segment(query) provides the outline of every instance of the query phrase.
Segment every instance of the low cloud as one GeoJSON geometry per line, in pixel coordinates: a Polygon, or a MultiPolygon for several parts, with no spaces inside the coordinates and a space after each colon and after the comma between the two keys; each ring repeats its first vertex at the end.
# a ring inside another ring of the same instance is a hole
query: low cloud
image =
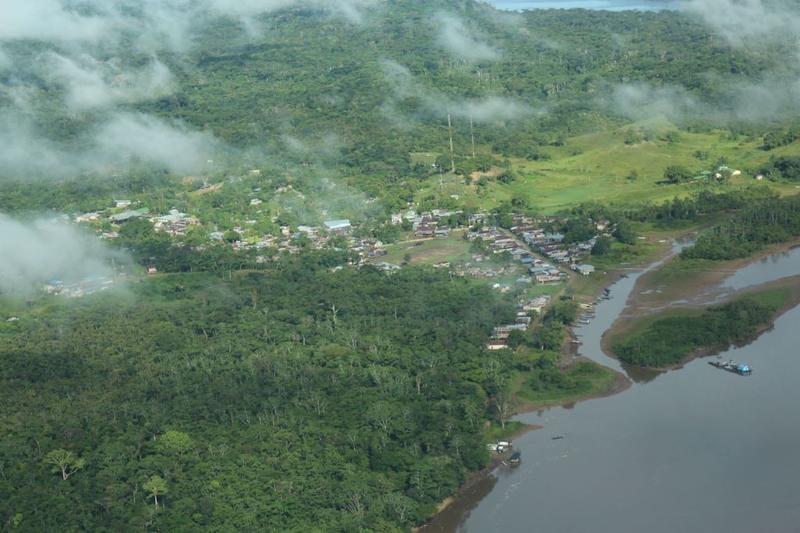
{"type": "Polygon", "coordinates": [[[19,113],[8,112],[0,115],[0,171],[2,175],[16,178],[59,177],[98,172],[108,172],[133,163],[150,164],[177,173],[189,173],[200,169],[219,147],[218,142],[210,134],[193,131],[176,122],[168,122],[145,115],[134,113],[114,113],[94,131],[78,141],[75,145],[67,146],[52,141],[43,136],[29,117],[19,113]]]}
{"type": "Polygon", "coordinates": [[[767,78],[765,81],[756,83],[727,80],[715,80],[715,84],[719,87],[713,103],[704,101],[693,95],[683,87],[675,86],[655,87],[646,83],[620,85],[614,88],[609,104],[614,111],[631,119],[638,120],[656,117],[664,117],[673,122],[680,123],[695,120],[700,120],[722,125],[737,122],[751,123],[755,124],[766,121],[781,120],[800,113],[800,80],[796,79],[767,78]]]}
{"type": "Polygon", "coordinates": [[[781,0],[684,0],[680,5],[684,11],[699,16],[712,28],[734,45],[743,46],[759,46],[761,40],[766,39],[770,40],[788,38],[795,39],[800,28],[800,10],[796,2],[792,3],[781,0]]]}
{"type": "Polygon", "coordinates": [[[201,167],[215,149],[216,141],[210,134],[190,130],[178,123],[169,123],[143,114],[117,114],[109,122],[104,125],[96,136],[95,141],[102,157],[119,161],[119,156],[128,157],[164,167],[173,172],[190,172],[201,167]]]}
{"type": "Polygon", "coordinates": [[[11,68],[13,65],[11,58],[1,47],[0,50],[0,71],[2,71],[11,68]]]}
{"type": "Polygon", "coordinates": [[[613,89],[610,105],[615,111],[631,119],[639,120],[653,117],[662,116],[674,121],[683,121],[688,117],[696,115],[701,109],[700,103],[683,88],[675,86],[661,87],[655,87],[646,83],[619,85],[613,89]]]}
{"type": "Polygon", "coordinates": [[[533,110],[525,104],[517,100],[503,97],[492,96],[487,98],[475,99],[457,100],[451,103],[449,107],[455,115],[466,118],[470,118],[477,122],[512,121],[528,117],[533,114],[533,110]]]}
{"type": "Polygon", "coordinates": [[[680,5],[682,10],[701,19],[709,28],[728,41],[731,46],[760,55],[766,47],[777,44],[794,48],[794,52],[785,54],[781,68],[763,72],[758,80],[748,80],[727,75],[707,74],[707,85],[713,88],[713,95],[695,95],[679,85],[657,87],[644,83],[621,85],[612,90],[611,105],[617,112],[634,119],[663,116],[675,122],[698,119],[717,124],[727,124],[733,122],[757,123],[765,121],[783,121],[800,113],[800,47],[797,42],[797,36],[800,31],[800,5],[780,0],[685,0],[680,5]]]}
{"type": "Polygon", "coordinates": [[[366,9],[378,4],[378,0],[131,0],[84,0],[78,3],[67,0],[4,0],[0,25],[0,41],[33,40],[62,44],[91,44],[120,42],[123,34],[133,35],[145,51],[152,51],[155,43],[165,44],[179,51],[186,49],[191,39],[192,30],[204,25],[210,17],[250,18],[287,8],[298,7],[315,8],[354,23],[362,23],[366,9]]]}
{"type": "Polygon", "coordinates": [[[460,18],[446,13],[439,13],[435,19],[438,29],[436,43],[454,57],[460,59],[473,62],[492,61],[500,58],[500,52],[476,37],[476,32],[468,28],[460,18]]]}
{"type": "Polygon", "coordinates": [[[155,59],[142,69],[126,71],[111,62],[100,62],[88,55],[84,55],[75,60],[56,54],[48,54],[47,59],[52,78],[63,85],[67,91],[66,100],[69,107],[73,110],[80,111],[95,108],[107,107],[123,103],[133,103],[138,101],[160,97],[170,93],[173,88],[173,76],[164,64],[155,59]]]}
{"type": "Polygon", "coordinates": [[[95,237],[84,233],[77,227],[58,219],[39,219],[23,222],[0,213],[0,255],[4,258],[0,263],[0,292],[8,294],[22,295],[30,293],[51,279],[57,279],[67,283],[74,283],[92,277],[113,277],[111,262],[112,258],[123,262],[125,258],[118,253],[107,248],[95,237]]]}
{"type": "Polygon", "coordinates": [[[98,42],[112,30],[111,20],[108,15],[85,15],[67,8],[66,3],[59,0],[4,0],[0,25],[0,41],[29,39],[61,43],[88,42],[98,42]]]}
{"type": "Polygon", "coordinates": [[[423,113],[428,116],[442,116],[448,113],[459,118],[470,119],[482,123],[513,121],[524,119],[537,113],[529,105],[516,99],[496,95],[474,98],[460,98],[446,95],[436,89],[428,88],[419,83],[411,72],[404,66],[392,60],[384,60],[382,64],[385,78],[394,91],[393,95],[384,105],[384,113],[391,119],[398,121],[405,120],[399,109],[398,100],[412,100],[418,103],[423,113]]]}
{"type": "Polygon", "coordinates": [[[364,11],[368,8],[377,4],[377,0],[209,0],[209,7],[218,14],[237,17],[249,17],[293,7],[309,7],[323,10],[343,18],[352,23],[362,23],[364,16],[364,11]]]}

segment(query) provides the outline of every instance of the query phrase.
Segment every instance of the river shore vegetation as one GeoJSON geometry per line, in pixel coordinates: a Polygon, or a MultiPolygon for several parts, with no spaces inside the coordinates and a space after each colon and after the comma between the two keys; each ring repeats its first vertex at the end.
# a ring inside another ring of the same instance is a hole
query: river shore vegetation
{"type": "MultiPolygon", "coordinates": [[[[486,444],[526,429],[511,417],[522,408],[569,402],[613,391],[620,375],[589,361],[575,360],[565,349],[581,303],[589,302],[620,268],[633,268],[667,247],[671,234],[713,226],[680,261],[719,261],[800,235],[800,203],[795,194],[800,144],[792,114],[757,123],[739,121],[723,90],[729,82],[787,84],[799,75],[783,44],[766,43],[755,53],[719,38],[712,29],[682,12],[533,11],[511,16],[480,2],[396,0],[351,19],[322,2],[273,2],[287,7],[246,21],[235,16],[204,19],[190,46],[140,51],[136,26],[116,27],[128,53],[38,39],[18,39],[0,49],[0,121],[20,128],[0,145],[0,214],[30,225],[43,217],[81,228],[126,264],[124,287],[75,299],[58,298],[39,285],[33,295],[0,294],[0,528],[15,531],[406,531],[424,522],[471,474],[493,464],[486,444]],[[496,284],[509,286],[507,294],[443,266],[483,255],[510,262],[461,238],[471,214],[508,233],[517,213],[543,221],[543,229],[577,245],[613,227],[585,252],[597,272],[582,277],[560,265],[565,279],[549,286],[532,283],[526,266],[496,284]],[[189,152],[148,137],[144,154],[133,145],[147,134],[127,135],[109,159],[94,152],[110,119],[121,114],[198,141],[189,152]],[[354,239],[381,240],[391,274],[359,260],[344,235],[326,234],[326,244],[317,250],[300,229],[347,217],[354,239]],[[719,122],[694,112],[672,117],[641,117],[626,96],[632,90],[660,100],[673,87],[686,87],[685,100],[733,118],[719,122]],[[527,330],[510,334],[507,349],[487,350],[493,327],[517,321],[517,290],[553,298],[527,330]],[[156,60],[169,73],[166,91],[150,98],[119,97],[138,84],[125,76],[156,60]],[[488,57],[466,58],[442,45],[440,31],[457,19],[455,34],[491,39],[488,57]],[[448,237],[412,243],[414,215],[449,210],[448,237]],[[162,217],[174,211],[195,221],[170,235],[139,214],[112,222],[130,208],[162,217]],[[76,86],[46,72],[80,48],[76,86]],[[81,109],[73,104],[87,89],[104,89],[111,101],[81,109]],[[190,171],[170,163],[184,155],[201,163],[190,171]]],[[[758,330],[778,300],[755,297],[682,316],[660,317],[622,345],[631,363],[652,366],[670,365],[694,350],[746,339],[732,324],[758,330]],[[691,339],[677,349],[664,341],[685,326],[691,339]]],[[[9,265],[27,246],[8,246],[1,259],[9,265]]],[[[63,3],[87,15],[95,9],[78,2],[63,3]]]]}
{"type": "Polygon", "coordinates": [[[651,368],[665,368],[677,365],[693,355],[723,350],[730,346],[748,342],[772,323],[776,314],[786,302],[788,296],[784,289],[773,289],[740,297],[727,303],[701,308],[678,308],[665,311],[644,319],[621,339],[615,341],[612,347],[613,352],[622,362],[635,366],[651,368]]]}

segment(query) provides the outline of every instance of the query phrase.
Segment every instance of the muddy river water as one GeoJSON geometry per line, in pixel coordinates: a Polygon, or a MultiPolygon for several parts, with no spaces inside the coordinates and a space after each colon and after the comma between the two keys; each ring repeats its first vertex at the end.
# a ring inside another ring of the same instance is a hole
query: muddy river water
{"type": "MultiPolygon", "coordinates": [[[[545,426],[515,441],[524,461],[515,469],[503,467],[477,485],[422,531],[583,533],[588,532],[640,533],[717,532],[800,532],[800,306],[779,317],[774,328],[748,346],[726,352],[720,356],[752,364],[754,374],[744,377],[710,367],[708,358],[693,361],[682,368],[642,382],[615,396],[582,402],[569,408],[556,408],[517,417],[524,422],[545,426]]],[[[577,330],[583,341],[580,354],[618,370],[619,364],[601,353],[600,338],[622,310],[638,276],[632,275],[611,287],[612,298],[599,304],[595,320],[577,330]]],[[[722,286],[738,289],[800,273],[800,248],[739,269],[722,286]]]]}

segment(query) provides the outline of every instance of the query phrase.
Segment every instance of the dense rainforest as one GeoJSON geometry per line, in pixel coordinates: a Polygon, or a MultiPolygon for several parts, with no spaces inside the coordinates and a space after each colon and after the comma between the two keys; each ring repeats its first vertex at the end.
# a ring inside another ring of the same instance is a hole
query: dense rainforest
{"type": "MultiPolygon", "coordinates": [[[[457,159],[465,161],[473,138],[481,153],[505,157],[536,157],[536,146],[561,145],[568,136],[626,123],[641,101],[619,88],[680,86],[709,106],[733,105],[725,95],[725,79],[754,80],[794,75],[792,62],[785,62],[785,45],[765,43],[758,53],[732,45],[695,20],[681,12],[622,12],[535,10],[512,17],[481,3],[457,1],[429,2],[399,0],[383,4],[358,24],[348,24],[310,8],[291,8],[265,16],[257,39],[243,31],[235,18],[213,19],[195,39],[191,50],[180,55],[165,49],[158,56],[175,76],[175,91],[155,100],[126,105],[122,108],[180,121],[211,133],[229,148],[229,160],[263,158],[246,149],[257,147],[279,165],[294,162],[334,168],[363,190],[383,196],[387,187],[396,195],[414,188],[415,180],[432,172],[409,155],[415,152],[447,153],[447,114],[452,114],[457,159]],[[448,19],[441,14],[464,21],[459,31],[496,51],[476,59],[445,53],[437,39],[448,19]]],[[[21,66],[21,73],[0,72],[0,80],[29,94],[36,123],[53,141],[82,142],[81,134],[105,117],[100,109],[76,113],[59,104],[66,97],[63,89],[21,66]]],[[[16,43],[8,50],[31,65],[51,45],[16,43]]],[[[0,107],[14,106],[13,91],[0,92],[0,107]]],[[[703,115],[694,112],[684,127],[703,127],[703,115]]],[[[132,51],[126,62],[136,66],[149,58],[132,51]]],[[[767,123],[747,128],[767,131],[767,123]]]]}
{"type": "Polygon", "coordinates": [[[436,504],[455,490],[468,471],[483,467],[488,457],[482,435],[483,422],[492,416],[488,401],[502,390],[511,370],[511,358],[482,349],[493,325],[513,317],[514,307],[498,299],[490,290],[435,270],[409,269],[390,276],[373,269],[332,271],[297,257],[265,272],[236,274],[227,282],[205,274],[166,276],[133,285],[128,295],[97,297],[70,304],[49,301],[20,315],[20,321],[0,324],[0,369],[3,437],[0,441],[0,517],[25,531],[221,530],[324,531],[391,530],[409,527],[431,514],[436,504]],[[167,511],[156,514],[155,498],[167,511]]]}
{"type": "Polygon", "coordinates": [[[800,235],[800,197],[792,196],[784,198],[770,198],[752,202],[723,223],[700,235],[694,245],[681,252],[681,257],[687,259],[727,260],[746,257],[770,245],[787,242],[800,235]]]}
{"type": "MultiPolygon", "coordinates": [[[[336,236],[322,252],[300,239],[296,255],[277,257],[277,249],[235,250],[231,245],[243,225],[262,237],[341,215],[354,218],[354,235],[391,241],[410,228],[385,221],[396,210],[458,207],[456,198],[413,205],[422,183],[451,165],[465,182],[472,171],[497,171],[475,182],[520,183],[516,161],[545,161],[556,147],[565,158],[581,155],[569,142],[577,134],[623,128],[635,118],[637,102],[630,91],[683,86],[692,100],[725,112],[725,81],[779,80],[797,74],[783,44],[766,42],[758,51],[737,47],[684,13],[539,10],[511,16],[474,1],[393,0],[365,13],[359,23],[332,17],[313,2],[262,15],[258,32],[247,32],[235,16],[210,19],[185,50],[157,50],[174,80],[169,94],[75,110],[68,90],[36,69],[44,57],[67,50],[65,43],[22,40],[3,44],[0,58],[13,57],[16,70],[0,68],[0,117],[20,106],[44,145],[92,157],[91,134],[112,112],[141,113],[214,140],[196,177],[122,153],[125,165],[110,164],[55,182],[47,171],[17,171],[0,156],[0,212],[23,220],[98,212],[97,234],[116,233],[105,244],[139,265],[159,271],[146,279],[134,273],[126,288],[73,301],[40,295],[19,301],[0,294],[0,428],[0,525],[18,531],[401,531],[420,524],[473,472],[489,461],[485,440],[511,415],[510,385],[516,380],[534,397],[588,391],[603,371],[587,361],[564,369],[558,356],[579,310],[568,294],[556,300],[528,331],[508,337],[513,351],[484,349],[494,326],[515,321],[514,298],[446,270],[409,266],[389,276],[368,265],[355,269],[351,253],[336,236]],[[184,234],[168,236],[143,219],[112,226],[109,207],[124,198],[159,215],[180,209],[202,221],[184,234]],[[485,44],[479,56],[443,50],[439,37],[455,16],[458,32],[485,44]],[[211,242],[211,231],[234,237],[211,242]],[[453,160],[446,156],[452,129],[453,160]]],[[[714,259],[736,257],[800,234],[800,199],[778,197],[766,187],[719,189],[712,183],[707,190],[669,189],[659,201],[606,205],[570,203],[547,228],[578,244],[597,235],[597,221],[608,219],[616,230],[594,247],[592,262],[636,245],[638,227],[670,228],[718,217],[721,222],[684,255],[714,259]]],[[[696,346],[740,340],[731,321],[742,320],[750,332],[768,309],[748,301],[709,309],[701,321],[660,323],[621,349],[631,364],[668,365],[696,346]],[[667,343],[683,327],[693,328],[686,346],[667,343]],[[662,351],[643,350],[652,340],[662,351]]],[[[741,123],[723,120],[732,139],[740,132],[764,137],[764,160],[796,140],[796,131],[781,123],[741,123]]],[[[500,227],[511,228],[514,213],[538,214],[512,194],[486,211],[500,227]]],[[[770,182],[797,181],[797,159],[776,155],[761,169],[770,182]]],[[[136,70],[153,59],[132,45],[129,57],[94,49],[97,60],[136,70]]],[[[707,115],[696,112],[669,126],[671,137],[712,129],[707,115]]],[[[624,146],[649,142],[632,129],[624,146]]],[[[182,155],[169,145],[166,159],[182,155]]]]}

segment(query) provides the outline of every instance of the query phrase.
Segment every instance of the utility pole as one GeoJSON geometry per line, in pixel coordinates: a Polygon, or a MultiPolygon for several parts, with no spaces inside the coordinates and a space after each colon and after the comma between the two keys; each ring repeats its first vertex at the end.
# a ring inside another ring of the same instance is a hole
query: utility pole
{"type": "Polygon", "coordinates": [[[472,152],[472,156],[473,160],[476,156],[475,143],[474,131],[473,126],[473,118],[471,114],[470,116],[470,130],[471,138],[472,152]]]}
{"type": "Polygon", "coordinates": [[[448,121],[449,141],[451,165],[451,172],[455,175],[454,153],[453,134],[452,126],[451,115],[452,114],[448,113],[448,121]]]}

